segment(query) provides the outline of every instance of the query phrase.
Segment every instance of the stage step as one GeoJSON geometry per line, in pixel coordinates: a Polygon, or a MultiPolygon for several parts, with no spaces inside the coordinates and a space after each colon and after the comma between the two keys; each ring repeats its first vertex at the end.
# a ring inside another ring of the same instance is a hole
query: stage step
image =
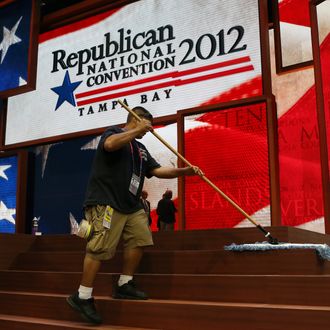
{"type": "MultiPolygon", "coordinates": [[[[277,330],[284,329],[297,330],[328,329],[330,320],[330,307],[322,306],[289,305],[275,304],[228,303],[200,301],[158,300],[137,301],[117,300],[97,296],[97,305],[105,324],[117,325],[130,327],[157,328],[165,330],[179,330],[222,329],[230,330],[245,329],[258,329],[277,330]]],[[[81,317],[66,304],[65,295],[35,294],[19,292],[14,293],[1,291],[0,296],[0,308],[3,314],[30,317],[36,316],[49,319],[56,319],[60,321],[79,322],[81,317]]]]}
{"type": "Polygon", "coordinates": [[[33,244],[35,240],[35,236],[23,234],[0,234],[0,269],[7,269],[19,253],[31,249],[33,244]]]}
{"type": "MultiPolygon", "coordinates": [[[[147,292],[152,299],[210,301],[275,304],[330,306],[330,275],[315,276],[297,275],[211,275],[145,274],[137,274],[135,278],[139,287],[147,292]]],[[[54,293],[70,295],[77,288],[81,278],[81,273],[71,272],[43,272],[21,271],[0,271],[0,290],[11,291],[21,291],[35,293],[54,293]]],[[[94,294],[98,296],[111,297],[113,288],[117,282],[119,274],[99,273],[95,282],[94,294]]]]}
{"type": "MultiPolygon", "coordinates": [[[[60,321],[56,320],[31,317],[16,316],[0,314],[0,329],[3,330],[67,330],[91,329],[91,326],[81,322],[60,321]]],[[[105,325],[100,325],[96,328],[99,330],[158,330],[156,329],[150,329],[142,328],[105,325]]]]}
{"type": "MultiPolygon", "coordinates": [[[[112,290],[116,283],[122,267],[122,253],[120,246],[114,259],[103,264],[95,282],[94,293],[97,299],[97,307],[106,323],[97,329],[126,329],[199,330],[203,329],[218,330],[278,330],[282,329],[299,330],[329,329],[330,319],[330,262],[320,258],[314,250],[307,249],[243,252],[224,251],[224,246],[233,243],[252,243],[265,239],[255,228],[154,233],[155,247],[147,249],[135,278],[140,288],[148,293],[151,299],[146,301],[115,300],[111,298],[112,290]]],[[[29,235],[19,237],[14,235],[12,240],[7,236],[0,243],[5,262],[0,263],[0,329],[29,330],[85,329],[90,328],[66,302],[66,297],[77,289],[80,281],[86,241],[71,235],[56,235],[36,237],[29,235]]],[[[279,227],[270,229],[273,236],[284,242],[309,243],[329,243],[329,236],[291,228],[279,227]]]]}
{"type": "MultiPolygon", "coordinates": [[[[261,242],[267,240],[259,230],[252,226],[251,228],[219,229],[164,232],[153,232],[154,245],[153,250],[214,250],[223,248],[223,246],[233,243],[239,244],[261,242]]],[[[73,235],[45,235],[36,237],[31,249],[35,251],[84,251],[86,243],[85,240],[73,235]]],[[[302,243],[325,243],[330,244],[330,236],[291,227],[274,227],[266,229],[281,242],[302,243]]]]}
{"type": "MultiPolygon", "coordinates": [[[[212,250],[154,251],[146,251],[139,268],[139,273],[172,274],[237,274],[246,275],[250,274],[279,275],[315,275],[330,274],[330,262],[322,259],[318,256],[315,250],[310,250],[292,249],[290,250],[256,251],[236,252],[220,250],[212,250]]],[[[80,272],[82,268],[82,264],[84,256],[84,252],[33,252],[21,253],[12,264],[10,268],[14,270],[59,271],[73,271],[80,272]]],[[[122,265],[122,253],[118,251],[115,257],[108,262],[103,263],[100,271],[107,272],[120,272],[122,265]]]]}

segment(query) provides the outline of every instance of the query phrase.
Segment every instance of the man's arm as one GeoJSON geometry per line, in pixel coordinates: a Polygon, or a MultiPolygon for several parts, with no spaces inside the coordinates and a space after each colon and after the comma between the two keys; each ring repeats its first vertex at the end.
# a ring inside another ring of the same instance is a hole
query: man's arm
{"type": "Polygon", "coordinates": [[[192,167],[187,166],[187,167],[180,168],[160,167],[151,170],[150,174],[159,178],[174,178],[182,176],[188,176],[199,175],[201,176],[205,174],[196,166],[192,166],[192,167]]]}
{"type": "Polygon", "coordinates": [[[136,127],[132,129],[130,129],[121,133],[114,134],[105,139],[104,145],[104,149],[109,152],[117,150],[121,148],[126,144],[130,142],[142,133],[145,133],[152,130],[152,127],[150,122],[146,120],[141,120],[141,121],[137,123],[136,127]]]}

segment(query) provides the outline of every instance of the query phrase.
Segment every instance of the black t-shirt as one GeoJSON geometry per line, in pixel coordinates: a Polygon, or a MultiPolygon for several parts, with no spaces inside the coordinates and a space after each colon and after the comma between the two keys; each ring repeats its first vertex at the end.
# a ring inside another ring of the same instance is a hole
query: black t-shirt
{"type": "Polygon", "coordinates": [[[111,152],[105,151],[104,146],[105,139],[113,134],[124,132],[120,127],[112,126],[107,129],[103,134],[97,148],[93,163],[85,199],[84,206],[95,205],[109,205],[120,212],[127,214],[135,212],[142,208],[140,201],[140,196],[144,181],[145,176],[149,178],[152,176],[150,171],[160,166],[150,154],[144,145],[135,139],[118,150],[111,152]],[[136,195],[132,194],[129,190],[133,172],[140,177],[140,183],[136,195]]]}

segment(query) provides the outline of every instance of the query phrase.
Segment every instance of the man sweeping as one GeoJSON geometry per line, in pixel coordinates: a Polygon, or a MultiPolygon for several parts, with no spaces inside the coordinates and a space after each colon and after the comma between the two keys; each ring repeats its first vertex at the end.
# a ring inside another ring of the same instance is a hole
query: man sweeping
{"type": "Polygon", "coordinates": [[[150,154],[144,145],[136,140],[142,138],[147,132],[152,131],[152,115],[142,107],[136,107],[132,110],[143,120],[138,120],[129,113],[124,129],[114,126],[107,129],[101,137],[94,159],[84,204],[86,220],[92,225],[93,233],[86,246],[86,253],[83,265],[83,274],[78,291],[67,298],[68,303],[88,321],[95,324],[102,324],[102,319],[95,307],[92,295],[94,281],[102,262],[113,257],[121,236],[124,242],[123,267],[117,286],[112,297],[122,299],[148,299],[147,295],[136,287],[133,277],[142,257],[144,247],[152,246],[153,242],[147,216],[142,207],[140,197],[145,177],[172,178],[188,175],[203,175],[199,168],[194,166],[181,168],[162,167],[150,154]]]}

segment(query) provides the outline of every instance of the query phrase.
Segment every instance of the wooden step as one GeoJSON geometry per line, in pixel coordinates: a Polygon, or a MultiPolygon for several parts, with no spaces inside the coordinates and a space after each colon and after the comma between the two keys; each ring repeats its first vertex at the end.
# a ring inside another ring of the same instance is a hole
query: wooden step
{"type": "MultiPolygon", "coordinates": [[[[278,304],[330,306],[330,275],[314,276],[296,275],[198,275],[138,274],[135,278],[139,288],[147,292],[150,297],[154,299],[208,301],[223,302],[278,304]]],[[[11,291],[20,291],[42,293],[70,294],[77,289],[81,278],[81,273],[71,272],[41,272],[19,271],[0,271],[0,290],[11,291]]],[[[112,297],[112,289],[116,286],[119,274],[98,273],[93,293],[98,296],[112,297]]]]}
{"type": "MultiPolygon", "coordinates": [[[[289,275],[315,275],[330,274],[330,262],[322,259],[318,256],[315,250],[290,249],[290,250],[256,251],[235,252],[220,250],[212,250],[192,251],[188,250],[180,251],[146,251],[139,268],[139,273],[169,274],[239,274],[243,275],[252,274],[257,274],[272,275],[276,274],[289,275]]],[[[15,270],[33,270],[56,271],[81,271],[84,256],[84,252],[30,252],[20,254],[9,268],[15,270]]],[[[121,272],[122,262],[122,253],[118,252],[114,258],[109,261],[102,264],[101,271],[106,272],[121,272]]]]}
{"type": "Polygon", "coordinates": [[[32,248],[35,238],[34,236],[22,234],[0,234],[0,269],[7,269],[19,253],[26,251],[32,248]]]}
{"type": "MultiPolygon", "coordinates": [[[[246,243],[253,243],[267,240],[259,230],[254,227],[249,228],[231,228],[203,230],[178,231],[170,232],[153,232],[153,237],[155,245],[152,249],[167,250],[211,250],[223,248],[223,246],[233,243],[239,244],[246,243]]],[[[84,250],[86,241],[74,235],[45,235],[36,237],[31,249],[35,251],[79,251],[84,250]]],[[[265,229],[270,230],[272,235],[282,242],[309,243],[325,243],[330,244],[330,235],[325,235],[296,228],[290,227],[273,227],[265,229]]]]}
{"type": "MultiPolygon", "coordinates": [[[[3,330],[62,330],[60,329],[67,330],[91,329],[91,326],[81,322],[60,321],[56,320],[31,317],[27,317],[7,315],[0,314],[0,329],[3,330]]],[[[97,330],[157,330],[155,329],[151,329],[121,326],[101,325],[97,326],[97,330]]]]}
{"type": "MultiPolygon", "coordinates": [[[[257,329],[278,330],[286,329],[295,330],[324,330],[329,328],[330,316],[330,307],[320,306],[287,305],[228,303],[202,302],[172,300],[168,301],[155,300],[139,301],[117,300],[102,297],[98,297],[97,307],[104,320],[104,324],[118,325],[122,326],[151,328],[156,326],[160,329],[167,330],[183,330],[218,329],[235,330],[242,329],[253,330],[257,329]]],[[[37,294],[0,292],[0,308],[3,314],[52,319],[56,319],[60,321],[81,322],[79,315],[68,306],[63,295],[37,294]]]]}

